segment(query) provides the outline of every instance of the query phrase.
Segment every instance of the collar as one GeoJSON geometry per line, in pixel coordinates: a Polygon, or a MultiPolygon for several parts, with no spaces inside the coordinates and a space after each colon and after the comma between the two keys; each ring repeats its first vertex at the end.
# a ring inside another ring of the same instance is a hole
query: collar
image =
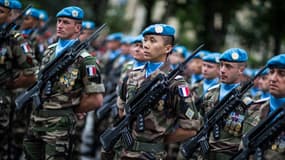
{"type": "Polygon", "coordinates": [[[148,77],[160,67],[165,63],[163,62],[147,62],[146,65],[146,77],[148,77]]]}
{"type": "Polygon", "coordinates": [[[235,88],[241,84],[239,83],[229,84],[221,83],[220,91],[218,92],[220,92],[219,96],[219,100],[220,102],[223,98],[225,96],[231,91],[235,88]]]}
{"type": "Polygon", "coordinates": [[[192,85],[202,80],[203,79],[203,75],[201,74],[192,74],[191,77],[191,85],[192,85]]]}
{"type": "Polygon", "coordinates": [[[277,98],[271,95],[270,96],[270,101],[269,99],[270,107],[270,113],[277,109],[278,108],[285,104],[285,97],[281,98],[277,98]]]}
{"type": "Polygon", "coordinates": [[[78,39],[70,39],[66,40],[62,39],[59,39],[56,47],[55,56],[57,57],[61,55],[63,50],[68,47],[72,46],[78,39]]]}
{"type": "Polygon", "coordinates": [[[139,61],[134,59],[134,67],[132,68],[135,68],[145,65],[146,62],[142,61],[139,61]]]}
{"type": "Polygon", "coordinates": [[[204,79],[203,84],[203,94],[205,94],[209,88],[215,85],[219,82],[219,78],[215,78],[213,79],[204,79]]]}

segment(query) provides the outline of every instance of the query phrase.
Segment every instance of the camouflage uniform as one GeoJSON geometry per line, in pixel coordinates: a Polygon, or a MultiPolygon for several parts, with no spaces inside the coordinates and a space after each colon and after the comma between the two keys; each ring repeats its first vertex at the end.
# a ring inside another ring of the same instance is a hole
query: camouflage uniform
{"type": "MultiPolygon", "coordinates": [[[[3,159],[8,158],[3,155],[7,153],[7,149],[8,139],[12,138],[9,128],[10,121],[12,120],[12,115],[14,114],[12,108],[13,103],[14,95],[22,89],[17,88],[13,88],[13,80],[19,76],[20,72],[25,76],[33,75],[35,68],[33,68],[36,63],[33,59],[33,51],[30,47],[29,42],[23,38],[21,34],[15,31],[12,31],[7,39],[1,40],[0,55],[0,115],[0,134],[1,138],[0,143],[0,157],[3,159]],[[12,87],[13,89],[9,88],[12,87]]],[[[18,142],[19,145],[23,142],[18,142]]]]}
{"type": "MultiPolygon", "coordinates": [[[[243,134],[247,133],[248,131],[257,125],[260,121],[261,120],[266,118],[270,111],[270,106],[268,98],[264,99],[258,100],[249,108],[251,109],[246,116],[245,120],[245,124],[243,130],[243,134]]],[[[264,158],[270,160],[272,159],[277,160],[284,160],[285,158],[285,147],[284,132],[281,134],[283,134],[281,137],[281,135],[274,141],[272,146],[267,150],[266,150],[264,154],[264,158]]]]}
{"type": "MultiPolygon", "coordinates": [[[[220,131],[219,138],[217,139],[216,140],[211,132],[209,141],[210,145],[210,152],[208,158],[208,159],[215,160],[223,160],[230,159],[233,154],[237,153],[242,134],[242,130],[244,119],[244,115],[246,114],[246,110],[243,109],[242,105],[248,104],[250,102],[246,102],[248,96],[244,94],[243,101],[246,103],[238,105],[235,109],[235,111],[231,112],[231,113],[222,124],[219,124],[220,131]]],[[[219,103],[219,98],[220,84],[209,88],[203,99],[201,106],[200,104],[202,110],[206,113],[212,108],[219,103]]],[[[240,85],[239,88],[237,89],[240,89],[240,85]]]]}
{"type": "MultiPolygon", "coordinates": [[[[145,124],[145,128],[143,132],[138,132],[134,129],[132,129],[131,133],[135,141],[133,146],[129,149],[124,148],[120,140],[115,147],[116,154],[115,159],[148,159],[146,155],[150,155],[158,159],[165,159],[167,154],[165,148],[165,144],[164,140],[165,136],[173,131],[175,127],[179,127],[185,129],[190,129],[199,130],[201,123],[200,115],[199,114],[194,106],[192,97],[185,97],[179,96],[178,91],[178,87],[188,85],[185,81],[182,76],[178,76],[173,81],[169,87],[169,92],[152,108],[148,112],[144,119],[145,124]]],[[[140,67],[135,69],[129,74],[129,78],[127,82],[127,93],[126,102],[132,98],[136,93],[138,89],[150,80],[154,78],[157,74],[162,73],[164,74],[168,72],[170,68],[170,66],[166,64],[151,75],[147,78],[145,78],[146,73],[145,66],[140,67]]],[[[135,122],[132,124],[135,129],[136,124],[135,122]]]]}
{"type": "MultiPolygon", "coordinates": [[[[104,86],[103,86],[99,68],[96,62],[96,58],[91,56],[85,49],[80,54],[79,58],[60,75],[56,79],[52,86],[52,93],[49,95],[41,94],[43,105],[38,109],[34,109],[30,120],[30,124],[28,132],[25,138],[24,143],[26,154],[29,159],[70,159],[72,148],[72,143],[71,143],[77,119],[75,114],[73,108],[79,105],[82,92],[89,93],[100,93],[104,92],[104,86]],[[89,74],[90,70],[93,74],[89,74]]],[[[49,47],[44,54],[42,61],[41,69],[46,64],[54,59],[55,55],[56,44],[49,46],[49,47]]]]}

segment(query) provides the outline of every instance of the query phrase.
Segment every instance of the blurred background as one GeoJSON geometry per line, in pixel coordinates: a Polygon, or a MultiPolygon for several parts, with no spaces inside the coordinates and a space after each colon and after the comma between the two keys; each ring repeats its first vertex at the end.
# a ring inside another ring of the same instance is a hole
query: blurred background
{"type": "Polygon", "coordinates": [[[222,52],[227,49],[233,47],[238,47],[243,48],[248,51],[250,57],[249,66],[255,67],[265,63],[267,59],[274,55],[284,52],[285,24],[284,18],[285,12],[285,0],[170,0],[166,1],[160,0],[59,0],[22,0],[24,7],[30,4],[37,8],[46,10],[52,19],[50,26],[54,30],[56,20],[55,16],[58,11],[64,7],[72,5],[76,5],[84,9],[85,13],[85,20],[90,20],[95,21],[97,26],[104,23],[108,24],[108,33],[120,32],[134,36],[138,35],[146,26],[155,23],[166,23],[175,26],[176,30],[176,43],[187,46],[190,51],[202,42],[206,44],[205,49],[212,51],[222,52]]]}

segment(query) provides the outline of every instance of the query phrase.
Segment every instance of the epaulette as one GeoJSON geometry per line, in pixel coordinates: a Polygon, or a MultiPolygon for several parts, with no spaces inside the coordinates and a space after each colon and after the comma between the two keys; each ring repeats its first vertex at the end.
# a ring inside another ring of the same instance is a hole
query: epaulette
{"type": "Polygon", "coordinates": [[[207,91],[209,91],[217,88],[221,85],[219,84],[217,84],[209,88],[208,89],[207,91]]]}
{"type": "Polygon", "coordinates": [[[178,75],[173,79],[178,80],[184,79],[184,77],[180,75],[178,75]]]}
{"type": "Polygon", "coordinates": [[[261,104],[266,102],[269,101],[270,97],[266,97],[268,98],[264,98],[253,101],[254,104],[261,104]]]}
{"type": "Polygon", "coordinates": [[[58,44],[56,43],[49,45],[48,48],[49,49],[53,48],[58,44]]]}

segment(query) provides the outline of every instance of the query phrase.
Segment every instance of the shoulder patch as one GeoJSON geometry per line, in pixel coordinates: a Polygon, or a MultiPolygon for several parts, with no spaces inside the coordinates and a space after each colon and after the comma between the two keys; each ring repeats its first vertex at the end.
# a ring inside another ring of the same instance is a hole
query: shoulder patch
{"type": "Polygon", "coordinates": [[[190,94],[190,90],[188,86],[186,85],[179,85],[178,88],[179,95],[182,97],[188,97],[190,94]]]}
{"type": "Polygon", "coordinates": [[[219,87],[220,85],[221,84],[217,84],[209,88],[208,89],[207,91],[209,91],[219,87]]]}

